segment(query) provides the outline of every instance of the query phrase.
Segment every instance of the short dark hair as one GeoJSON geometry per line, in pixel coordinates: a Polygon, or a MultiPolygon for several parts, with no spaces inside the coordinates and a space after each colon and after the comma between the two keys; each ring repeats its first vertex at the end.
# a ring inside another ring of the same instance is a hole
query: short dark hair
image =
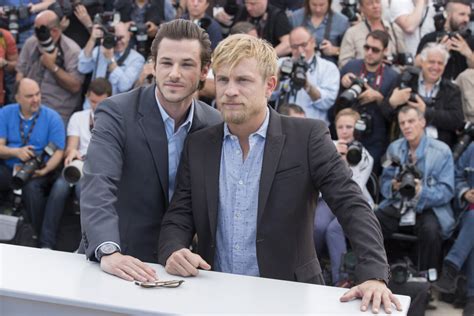
{"type": "Polygon", "coordinates": [[[287,105],[286,103],[279,106],[278,107],[278,113],[282,114],[283,115],[290,116],[290,110],[291,110],[296,113],[301,114],[305,114],[305,113],[304,109],[300,106],[296,104],[292,103],[288,103],[287,105]]]}
{"type": "Polygon", "coordinates": [[[384,49],[388,47],[390,37],[388,33],[384,31],[380,30],[375,30],[373,31],[372,31],[367,35],[366,40],[370,37],[379,41],[382,43],[384,49]]]}
{"type": "MultiPolygon", "coordinates": [[[[166,38],[173,40],[198,40],[201,48],[200,56],[201,60],[201,69],[210,64],[212,51],[210,38],[207,32],[191,21],[182,19],[177,19],[166,23],[161,24],[159,27],[156,35],[151,46],[151,55],[153,62],[156,62],[159,46],[162,40],[166,38]]],[[[205,81],[200,81],[198,88],[199,90],[203,88],[205,81]]]]}
{"type": "Polygon", "coordinates": [[[245,21],[240,21],[242,22],[237,22],[230,30],[229,35],[238,34],[248,34],[250,31],[255,30],[256,30],[256,26],[253,24],[249,22],[245,21]]]}
{"type": "Polygon", "coordinates": [[[92,92],[96,95],[101,96],[105,94],[108,96],[106,97],[108,97],[112,95],[112,88],[111,84],[107,79],[103,78],[96,78],[90,82],[89,89],[88,87],[87,93],[92,92]]]}
{"type": "MultiPolygon", "coordinates": [[[[310,4],[310,0],[304,0],[304,5],[303,3],[304,11],[306,16],[311,16],[310,4]]],[[[331,8],[332,4],[332,0],[328,0],[328,11],[329,13],[332,9],[331,8]]]]}

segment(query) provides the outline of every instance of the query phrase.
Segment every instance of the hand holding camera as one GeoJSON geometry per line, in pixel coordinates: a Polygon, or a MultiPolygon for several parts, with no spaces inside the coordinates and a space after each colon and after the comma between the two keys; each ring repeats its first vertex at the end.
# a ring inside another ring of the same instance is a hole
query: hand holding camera
{"type": "Polygon", "coordinates": [[[449,38],[450,44],[450,50],[456,51],[458,52],[467,58],[470,58],[471,54],[473,53],[468,44],[464,38],[461,34],[457,33],[455,35],[449,38]]]}
{"type": "Polygon", "coordinates": [[[474,203],[474,189],[471,189],[467,191],[463,194],[463,198],[469,203],[474,203]]]}
{"type": "Polygon", "coordinates": [[[324,39],[319,45],[319,50],[326,56],[333,56],[338,54],[338,52],[337,48],[333,46],[331,42],[328,40],[324,39]]]}
{"type": "Polygon", "coordinates": [[[348,148],[348,143],[346,141],[342,140],[338,140],[338,142],[336,144],[336,148],[338,152],[342,157],[345,161],[346,160],[346,156],[348,148]]]}
{"type": "Polygon", "coordinates": [[[341,82],[342,86],[347,89],[347,88],[351,87],[352,84],[354,79],[356,78],[356,75],[352,73],[347,73],[342,77],[341,82]]]}
{"type": "Polygon", "coordinates": [[[17,148],[14,150],[16,151],[15,156],[23,162],[27,161],[35,156],[34,149],[34,147],[30,145],[28,145],[23,147],[17,148]]]}
{"type": "Polygon", "coordinates": [[[74,10],[74,14],[81,23],[87,28],[89,28],[93,26],[93,24],[92,20],[87,11],[86,7],[83,4],[79,4],[75,6],[74,10]]]}
{"type": "Polygon", "coordinates": [[[70,165],[70,163],[74,160],[79,159],[77,160],[82,160],[82,156],[78,150],[76,149],[71,149],[67,154],[64,161],[64,165],[66,166],[70,165]]]}
{"type": "Polygon", "coordinates": [[[382,94],[378,91],[374,89],[366,82],[364,83],[365,89],[366,90],[361,93],[360,94],[358,98],[361,105],[369,103],[375,102],[379,105],[383,100],[384,98],[382,94]]]}
{"type": "Polygon", "coordinates": [[[405,104],[407,104],[410,98],[412,91],[412,89],[408,87],[406,88],[402,88],[396,87],[392,93],[392,94],[389,99],[389,103],[394,109],[405,104]]]}
{"type": "Polygon", "coordinates": [[[56,61],[58,54],[58,49],[56,48],[50,53],[49,53],[45,51],[42,54],[40,58],[40,61],[46,69],[50,70],[49,71],[55,72],[58,70],[55,70],[57,66],[56,61]]]}
{"type": "Polygon", "coordinates": [[[158,30],[158,26],[154,23],[150,21],[149,21],[145,23],[147,27],[147,33],[148,37],[153,38],[154,38],[158,30]]]}

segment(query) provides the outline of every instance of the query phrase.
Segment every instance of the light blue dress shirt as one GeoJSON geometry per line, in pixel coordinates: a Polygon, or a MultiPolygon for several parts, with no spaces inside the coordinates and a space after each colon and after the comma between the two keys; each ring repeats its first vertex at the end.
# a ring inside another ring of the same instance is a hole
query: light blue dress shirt
{"type": "Polygon", "coordinates": [[[219,181],[219,196],[216,241],[216,250],[214,266],[215,271],[252,276],[260,276],[256,252],[256,237],[258,206],[258,196],[264,149],[269,117],[268,108],[266,117],[261,127],[249,136],[249,150],[247,158],[243,160],[242,151],[237,137],[231,134],[226,123],[224,126],[224,135],[221,159],[219,181]]]}
{"type": "Polygon", "coordinates": [[[155,96],[158,107],[160,111],[165,128],[168,144],[168,171],[169,175],[168,180],[168,188],[169,198],[170,202],[174,193],[175,185],[175,178],[181,155],[186,137],[191,127],[194,114],[194,109],[195,105],[193,100],[187,117],[184,123],[175,131],[175,123],[174,119],[170,117],[160,103],[156,95],[156,88],[155,91],[155,96]]]}
{"type": "MultiPolygon", "coordinates": [[[[112,86],[112,93],[115,94],[128,91],[133,87],[133,85],[138,78],[142,70],[145,63],[145,60],[143,56],[133,49],[131,49],[129,54],[121,66],[116,67],[109,75],[108,79],[112,86]]],[[[83,48],[79,54],[78,71],[84,74],[95,72],[93,77],[98,78],[102,77],[106,79],[108,62],[102,53],[98,55],[99,51],[98,52],[99,47],[95,47],[92,52],[91,57],[86,57],[83,48]],[[99,58],[97,65],[97,70],[96,67],[96,59],[99,58]]],[[[121,54],[114,53],[114,57],[117,62],[120,58],[121,54]]]]}

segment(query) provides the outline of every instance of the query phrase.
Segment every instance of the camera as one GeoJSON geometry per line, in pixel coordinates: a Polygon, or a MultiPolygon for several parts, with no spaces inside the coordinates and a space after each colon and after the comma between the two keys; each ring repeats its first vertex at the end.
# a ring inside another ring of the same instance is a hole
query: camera
{"type": "Polygon", "coordinates": [[[117,39],[114,33],[115,32],[114,27],[116,20],[117,16],[114,12],[110,12],[97,13],[94,17],[93,23],[101,25],[101,28],[104,34],[102,41],[102,46],[107,49],[110,49],[115,47],[117,39]]]}
{"type": "Polygon", "coordinates": [[[474,123],[470,122],[467,122],[462,132],[462,135],[458,143],[454,146],[453,151],[453,158],[456,162],[458,159],[470,144],[472,140],[474,137],[474,123]]]}
{"type": "Polygon", "coordinates": [[[401,89],[410,88],[413,90],[411,91],[409,101],[413,102],[417,102],[416,97],[416,92],[414,92],[414,87],[416,86],[418,78],[420,73],[420,69],[416,67],[412,66],[409,66],[405,68],[405,69],[402,73],[400,79],[400,83],[399,88],[401,89]]]}
{"type": "MultiPolygon", "coordinates": [[[[133,35],[135,39],[136,46],[136,50],[145,57],[147,56],[147,52],[148,46],[147,48],[148,34],[147,35],[148,26],[144,23],[138,23],[136,24],[132,24],[129,29],[129,30],[133,35]]],[[[115,42],[114,45],[115,47],[115,42]]]]}
{"type": "Polygon", "coordinates": [[[309,68],[307,63],[306,63],[304,55],[301,55],[296,61],[292,59],[288,59],[284,60],[280,68],[280,81],[286,80],[290,78],[291,88],[297,91],[305,87],[306,81],[306,73],[309,68]]]}
{"type": "Polygon", "coordinates": [[[354,22],[358,20],[357,13],[357,0],[342,0],[340,3],[343,8],[342,7],[341,13],[346,16],[349,20],[349,22],[354,22]]]}
{"type": "Polygon", "coordinates": [[[356,104],[359,96],[365,89],[365,84],[367,80],[363,78],[356,77],[352,79],[352,81],[351,86],[340,94],[338,102],[342,105],[348,107],[352,106],[356,104]]]}
{"type": "Polygon", "coordinates": [[[444,30],[444,26],[446,22],[446,18],[445,7],[446,4],[444,0],[434,0],[433,2],[433,6],[435,9],[435,14],[433,17],[436,32],[440,32],[444,30]]]}
{"type": "Polygon", "coordinates": [[[354,166],[358,164],[361,160],[362,158],[363,144],[356,140],[353,140],[352,142],[347,145],[348,149],[346,154],[346,158],[349,165],[354,166]]]}
{"type": "Polygon", "coordinates": [[[45,25],[41,25],[40,27],[36,27],[35,29],[35,33],[38,40],[40,46],[44,51],[48,53],[52,53],[56,48],[56,45],[53,40],[51,36],[50,31],[45,25]]]}
{"type": "Polygon", "coordinates": [[[21,189],[29,180],[34,174],[34,172],[42,167],[46,157],[51,157],[57,149],[56,145],[50,142],[43,150],[41,154],[32,158],[25,162],[20,170],[13,177],[11,181],[11,187],[15,190],[21,189]]]}
{"type": "Polygon", "coordinates": [[[420,277],[425,279],[430,282],[433,282],[437,280],[437,271],[434,267],[425,271],[417,271],[412,261],[406,256],[403,260],[395,263],[390,266],[391,276],[391,280],[398,284],[403,284],[407,282],[410,278],[415,277],[420,277]]]}
{"type": "Polygon", "coordinates": [[[75,159],[67,166],[63,168],[62,175],[66,182],[67,182],[71,184],[75,184],[82,178],[83,174],[82,169],[83,169],[84,161],[79,159],[75,159]]]}
{"type": "Polygon", "coordinates": [[[422,179],[422,173],[414,163],[401,164],[399,157],[390,157],[384,164],[384,166],[389,165],[387,166],[399,167],[400,169],[398,173],[395,177],[396,181],[400,182],[399,192],[403,198],[412,199],[416,194],[416,186],[415,179],[422,179]]]}
{"type": "Polygon", "coordinates": [[[198,26],[207,31],[208,27],[210,26],[212,22],[211,19],[207,18],[208,17],[203,17],[203,18],[195,20],[193,20],[193,23],[197,24],[198,26]]]}
{"type": "Polygon", "coordinates": [[[414,58],[412,54],[410,53],[400,53],[393,55],[391,59],[389,60],[393,63],[391,64],[402,66],[413,66],[414,64],[414,58]]]}
{"type": "Polygon", "coordinates": [[[15,41],[18,41],[18,37],[20,32],[19,28],[19,20],[26,19],[30,17],[30,11],[29,7],[25,6],[21,6],[17,7],[13,6],[3,6],[2,8],[7,20],[7,27],[10,32],[15,39],[15,41]]]}

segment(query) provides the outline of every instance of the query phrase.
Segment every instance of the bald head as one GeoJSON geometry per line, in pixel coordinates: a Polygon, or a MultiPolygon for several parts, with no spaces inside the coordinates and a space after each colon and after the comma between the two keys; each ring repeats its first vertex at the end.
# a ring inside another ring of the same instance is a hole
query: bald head
{"type": "Polygon", "coordinates": [[[15,87],[16,92],[15,97],[20,106],[22,114],[26,117],[30,117],[33,113],[37,112],[40,106],[41,99],[41,95],[39,86],[37,82],[28,78],[24,78],[17,82],[15,87]]]}
{"type": "Polygon", "coordinates": [[[35,19],[35,27],[39,27],[43,25],[49,27],[47,28],[59,27],[59,19],[55,12],[51,10],[45,10],[38,14],[35,19]]]}

